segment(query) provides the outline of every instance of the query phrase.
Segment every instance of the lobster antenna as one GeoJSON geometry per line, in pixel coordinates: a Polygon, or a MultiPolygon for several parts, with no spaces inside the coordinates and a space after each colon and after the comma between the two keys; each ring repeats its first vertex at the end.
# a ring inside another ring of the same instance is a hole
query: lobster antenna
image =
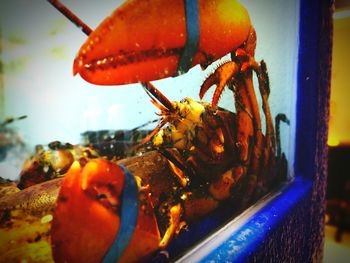
{"type": "Polygon", "coordinates": [[[282,154],[281,148],[280,135],[280,123],[281,121],[284,122],[289,125],[290,123],[290,122],[286,115],[282,113],[280,113],[275,117],[276,129],[276,136],[277,152],[277,156],[280,158],[282,154]]]}
{"type": "Polygon", "coordinates": [[[93,30],[88,26],[78,17],[73,13],[64,5],[59,1],[57,0],[46,0],[59,11],[73,23],[85,33],[86,35],[90,35],[93,30]]]}
{"type": "MultiPolygon", "coordinates": [[[[46,0],[60,12],[79,28],[87,35],[91,34],[93,30],[87,25],[77,16],[58,0],[46,0]]],[[[142,86],[156,99],[160,102],[166,107],[170,110],[174,110],[172,103],[155,87],[149,82],[141,82],[142,86]]],[[[166,123],[160,123],[147,137],[143,139],[139,145],[143,144],[150,140],[150,138],[166,123]]],[[[159,120],[160,119],[150,121],[133,129],[134,131],[155,122],[159,120]]],[[[134,146],[129,150],[134,150],[135,148],[134,146]]]]}
{"type": "MultiPolygon", "coordinates": [[[[91,34],[93,30],[87,25],[77,16],[58,0],[46,0],[54,7],[66,17],[74,24],[79,28],[87,35],[91,34]]],[[[153,96],[165,106],[169,109],[173,109],[173,107],[170,101],[158,90],[149,82],[145,82],[141,83],[153,96]],[[155,94],[157,94],[158,92],[159,96],[155,94]]]]}
{"type": "Polygon", "coordinates": [[[148,94],[151,95],[156,99],[168,109],[171,111],[175,111],[174,107],[170,100],[163,94],[153,85],[149,82],[141,82],[141,84],[145,89],[148,94]]]}
{"type": "Polygon", "coordinates": [[[152,120],[147,122],[132,129],[131,132],[137,131],[138,130],[151,124],[155,123],[159,121],[159,118],[152,120]]]}
{"type": "Polygon", "coordinates": [[[27,115],[24,115],[19,117],[13,118],[14,117],[7,118],[1,123],[0,124],[0,128],[4,127],[9,124],[15,122],[13,121],[21,120],[27,118],[27,115]]]}

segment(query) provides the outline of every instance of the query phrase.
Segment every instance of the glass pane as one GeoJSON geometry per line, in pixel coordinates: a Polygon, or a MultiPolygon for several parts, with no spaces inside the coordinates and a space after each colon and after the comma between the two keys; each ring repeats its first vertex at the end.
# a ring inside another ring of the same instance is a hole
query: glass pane
{"type": "MultiPolygon", "coordinates": [[[[129,1],[116,16],[120,25],[109,24],[109,28],[120,26],[126,21],[126,29],[106,46],[100,46],[98,42],[107,37],[102,28],[90,40],[98,43],[83,50],[79,50],[88,37],[48,2],[14,0],[1,2],[1,53],[0,114],[5,123],[0,127],[4,142],[1,151],[1,177],[18,180],[19,174],[36,160],[40,167],[39,180],[30,178],[25,186],[65,175],[74,159],[81,161],[81,155],[89,162],[95,155],[112,160],[128,157],[123,163],[135,175],[141,178],[141,184],[150,188],[146,193],[150,193],[153,210],[152,224],[156,224],[161,237],[166,236],[169,225],[174,224],[176,229],[181,229],[182,224],[168,223],[169,218],[189,224],[207,216],[219,206],[233,201],[238,204],[231,216],[271,190],[281,179],[278,172],[288,163],[288,171],[281,174],[284,180],[293,176],[298,32],[298,1],[240,1],[248,13],[235,1],[199,1],[200,45],[193,62],[202,62],[180,76],[168,77],[179,59],[185,42],[186,30],[183,1],[151,1],[145,10],[141,1],[129,1]],[[135,72],[132,66],[116,73],[121,80],[132,71],[134,78],[153,85],[171,101],[181,101],[180,116],[173,117],[175,109],[164,101],[146,93],[141,83],[124,84],[108,82],[116,75],[105,75],[92,81],[83,71],[92,72],[95,78],[100,69],[118,59],[128,66],[136,64],[140,67],[135,72]],[[231,75],[218,99],[219,110],[211,105],[216,87],[211,87],[201,100],[207,104],[198,103],[201,86],[212,79],[218,83],[225,77],[217,74],[224,69],[231,75]],[[109,56],[95,59],[88,65],[76,66],[96,50],[109,56]],[[147,133],[160,126],[160,122],[153,122],[162,118],[165,125],[157,135],[144,140],[145,144],[137,147],[147,133]],[[254,57],[249,39],[253,39],[249,19],[255,29],[257,38],[254,57]],[[275,117],[280,113],[289,118],[289,126],[281,120],[279,133],[275,117]],[[156,48],[138,53],[149,39],[153,39],[156,48]],[[163,178],[158,180],[142,177],[149,170],[163,178]],[[279,140],[287,161],[281,161],[277,147],[279,140]],[[121,45],[119,57],[108,50],[121,45]],[[48,164],[42,164],[43,152],[50,155],[48,164]],[[162,166],[149,168],[157,159],[162,159],[162,166]],[[265,94],[271,113],[263,107],[265,94]],[[249,91],[251,70],[253,75],[253,89],[249,91]],[[73,76],[73,64],[76,57],[75,70],[81,73],[73,76]],[[141,137],[133,138],[136,126],[141,137]],[[232,46],[232,55],[222,51],[232,46]],[[167,113],[158,114],[163,107],[168,107],[167,113]],[[173,15],[167,15],[167,8],[173,8],[173,15]],[[95,146],[88,154],[85,146],[95,146]],[[147,13],[154,15],[147,21],[147,13]],[[244,22],[236,22],[241,15],[244,22]],[[83,151],[77,153],[73,145],[83,151]],[[168,174],[159,175],[163,169],[168,174]],[[266,62],[268,78],[264,69],[266,62]],[[270,114],[271,122],[265,120],[270,114]],[[136,155],[135,159],[130,159],[130,155],[136,155]],[[260,84],[256,72],[260,74],[260,84]]],[[[123,1],[61,1],[93,30],[123,1]]],[[[103,199],[110,195],[98,187],[93,190],[103,199]]],[[[87,167],[80,162],[80,169],[87,167]]]]}

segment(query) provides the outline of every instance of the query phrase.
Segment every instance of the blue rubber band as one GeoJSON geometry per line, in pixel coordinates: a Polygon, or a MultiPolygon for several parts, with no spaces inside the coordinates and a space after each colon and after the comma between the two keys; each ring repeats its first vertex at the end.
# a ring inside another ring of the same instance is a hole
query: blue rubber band
{"type": "Polygon", "coordinates": [[[187,72],[191,67],[193,58],[198,50],[200,34],[199,16],[198,5],[198,0],[185,0],[186,24],[187,35],[186,44],[182,53],[177,70],[176,76],[180,75],[187,72]]]}
{"type": "Polygon", "coordinates": [[[134,176],[122,165],[119,166],[124,170],[125,179],[124,188],[122,193],[122,197],[120,217],[120,227],[116,234],[116,237],[103,259],[102,263],[116,263],[121,256],[128,245],[134,232],[136,226],[138,214],[138,188],[134,176]]]}

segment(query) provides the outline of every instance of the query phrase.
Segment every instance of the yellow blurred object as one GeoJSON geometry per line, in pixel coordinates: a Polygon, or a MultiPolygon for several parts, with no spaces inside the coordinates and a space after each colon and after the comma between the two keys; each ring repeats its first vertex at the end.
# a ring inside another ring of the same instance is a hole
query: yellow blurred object
{"type": "Polygon", "coordinates": [[[340,143],[339,139],[335,138],[336,137],[331,137],[329,136],[327,144],[329,145],[327,146],[338,146],[340,143]]]}
{"type": "Polygon", "coordinates": [[[4,223],[0,228],[0,248],[1,262],[11,262],[15,259],[22,260],[19,262],[54,262],[51,253],[51,246],[49,238],[49,235],[51,224],[45,220],[42,220],[38,217],[30,215],[21,210],[14,210],[9,213],[11,213],[11,218],[9,223],[8,221],[8,227],[4,223]]]}
{"type": "Polygon", "coordinates": [[[349,48],[348,48],[350,41],[350,22],[349,9],[335,11],[334,17],[334,28],[333,39],[332,62],[331,94],[330,103],[330,116],[328,142],[328,146],[336,146],[340,144],[350,144],[350,122],[349,99],[350,95],[349,72],[347,65],[350,58],[349,48]]]}

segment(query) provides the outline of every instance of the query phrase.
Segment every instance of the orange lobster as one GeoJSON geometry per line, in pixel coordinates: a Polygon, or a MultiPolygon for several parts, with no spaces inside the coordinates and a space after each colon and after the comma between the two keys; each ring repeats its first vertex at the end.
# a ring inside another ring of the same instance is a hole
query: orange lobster
{"type": "MultiPolygon", "coordinates": [[[[232,167],[233,178],[248,176],[248,183],[260,184],[264,187],[269,185],[268,174],[272,173],[279,161],[276,157],[276,142],[273,124],[268,104],[269,88],[266,66],[264,62],[259,63],[255,61],[254,54],[256,43],[256,36],[246,9],[236,0],[200,0],[196,1],[186,0],[167,1],[163,0],[129,0],[118,8],[93,31],[72,16],[70,18],[90,35],[81,48],[74,62],[73,72],[80,75],[89,82],[100,85],[114,85],[141,82],[147,87],[153,86],[148,81],[179,75],[186,72],[192,67],[199,64],[203,68],[230,52],[232,60],[221,65],[204,82],[200,91],[201,99],[211,86],[217,85],[210,107],[214,112],[224,87],[228,86],[234,93],[237,113],[233,116],[235,126],[228,129],[235,135],[235,140],[229,143],[237,156],[232,167]],[[257,74],[266,123],[266,135],[262,133],[260,112],[252,81],[253,71],[257,74]]],[[[83,232],[75,231],[75,226],[80,224],[81,220],[89,220],[92,231],[86,234],[89,240],[97,236],[96,240],[88,244],[94,248],[86,255],[97,253],[93,259],[101,260],[107,247],[111,246],[114,234],[118,231],[120,218],[118,214],[121,197],[122,176],[128,173],[101,159],[82,167],[77,163],[73,165],[64,181],[54,219],[52,236],[55,259],[63,261],[68,259],[77,260],[74,256],[84,252],[86,245],[81,244],[69,245],[78,241],[83,232]],[[85,204],[83,215],[74,213],[72,223],[66,220],[75,204],[81,206],[85,204]],[[96,227],[108,221],[107,231],[102,233],[96,227]],[[106,236],[106,241],[101,242],[103,249],[98,251],[97,244],[106,236]],[[83,177],[76,180],[74,176],[83,177]],[[113,175],[121,178],[113,179],[113,175]],[[114,184],[114,180],[121,181],[114,184]]],[[[152,212],[146,213],[142,219],[136,223],[135,229],[142,229],[142,224],[149,229],[145,249],[132,238],[122,256],[125,260],[137,260],[128,254],[132,243],[140,252],[137,258],[142,258],[166,243],[182,227],[179,218],[182,212],[181,207],[174,205],[169,211],[171,220],[165,240],[161,241],[157,229],[157,223],[152,212]]],[[[216,146],[221,146],[216,142],[223,138],[222,129],[214,129],[217,133],[213,137],[219,140],[208,140],[216,146]]],[[[165,114],[171,111],[172,105],[158,105],[162,111],[162,118],[167,120],[165,114]]],[[[224,174],[216,183],[219,190],[227,182],[224,174]]],[[[199,154],[191,159],[192,163],[203,159],[199,154]]],[[[147,201],[147,211],[151,211],[152,203],[147,201]]],[[[57,1],[51,0],[53,4],[61,10],[57,1]]],[[[159,131],[160,127],[151,134],[159,131]]],[[[70,13],[65,10],[66,15],[70,13]]]]}

